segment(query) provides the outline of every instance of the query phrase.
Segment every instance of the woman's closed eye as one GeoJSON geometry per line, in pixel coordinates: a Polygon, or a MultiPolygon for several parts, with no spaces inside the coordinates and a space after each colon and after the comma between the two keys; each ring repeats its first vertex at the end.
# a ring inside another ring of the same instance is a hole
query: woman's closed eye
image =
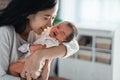
{"type": "Polygon", "coordinates": [[[49,17],[45,17],[44,20],[49,20],[50,18],[49,17]]]}

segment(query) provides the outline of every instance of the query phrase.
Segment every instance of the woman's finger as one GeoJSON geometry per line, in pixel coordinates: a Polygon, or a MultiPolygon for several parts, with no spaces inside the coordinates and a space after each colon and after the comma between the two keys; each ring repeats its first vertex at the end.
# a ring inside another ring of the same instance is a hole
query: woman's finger
{"type": "Polygon", "coordinates": [[[21,74],[20,73],[21,77],[26,78],[26,71],[24,69],[21,74]]]}
{"type": "Polygon", "coordinates": [[[27,80],[32,80],[31,74],[30,73],[26,73],[26,76],[27,80]]]}
{"type": "Polygon", "coordinates": [[[35,75],[35,72],[39,69],[40,61],[38,60],[38,56],[35,54],[37,53],[33,54],[26,58],[25,63],[25,65],[23,71],[21,75],[22,77],[26,77],[28,79],[32,79],[30,78],[36,79],[38,76],[35,75]],[[26,74],[27,71],[27,76],[26,74]]]}

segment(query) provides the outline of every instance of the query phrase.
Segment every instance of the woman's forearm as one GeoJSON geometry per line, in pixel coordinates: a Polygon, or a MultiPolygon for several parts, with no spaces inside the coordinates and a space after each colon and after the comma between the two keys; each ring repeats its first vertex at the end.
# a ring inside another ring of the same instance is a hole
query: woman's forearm
{"type": "Polygon", "coordinates": [[[60,57],[64,57],[65,56],[67,51],[65,46],[61,44],[60,46],[51,47],[51,48],[42,49],[37,51],[38,55],[40,55],[41,57],[41,54],[43,58],[47,59],[60,57]]]}

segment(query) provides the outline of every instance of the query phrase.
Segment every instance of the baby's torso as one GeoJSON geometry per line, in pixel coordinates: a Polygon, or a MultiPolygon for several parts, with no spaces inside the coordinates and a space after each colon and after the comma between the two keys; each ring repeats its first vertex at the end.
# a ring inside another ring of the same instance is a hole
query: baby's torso
{"type": "Polygon", "coordinates": [[[48,47],[57,46],[60,44],[59,41],[54,38],[49,36],[50,31],[49,27],[48,29],[44,31],[41,35],[37,35],[36,33],[36,42],[35,40],[34,44],[39,44],[46,45],[47,49],[48,47]]]}

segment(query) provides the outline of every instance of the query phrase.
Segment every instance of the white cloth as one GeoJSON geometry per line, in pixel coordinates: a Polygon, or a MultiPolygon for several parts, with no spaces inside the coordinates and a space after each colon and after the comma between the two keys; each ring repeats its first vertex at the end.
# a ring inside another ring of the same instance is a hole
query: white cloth
{"type": "Polygon", "coordinates": [[[79,46],[77,41],[74,39],[72,41],[67,43],[62,43],[66,46],[67,52],[67,54],[63,57],[66,58],[74,54],[79,50],[79,46]]]}
{"type": "Polygon", "coordinates": [[[10,27],[12,28],[5,26],[4,27],[0,27],[0,80],[21,80],[19,79],[21,78],[17,77],[7,74],[9,64],[13,63],[14,61],[15,63],[18,58],[17,49],[17,44],[16,46],[17,42],[17,39],[16,34],[14,28],[10,27]]]}

